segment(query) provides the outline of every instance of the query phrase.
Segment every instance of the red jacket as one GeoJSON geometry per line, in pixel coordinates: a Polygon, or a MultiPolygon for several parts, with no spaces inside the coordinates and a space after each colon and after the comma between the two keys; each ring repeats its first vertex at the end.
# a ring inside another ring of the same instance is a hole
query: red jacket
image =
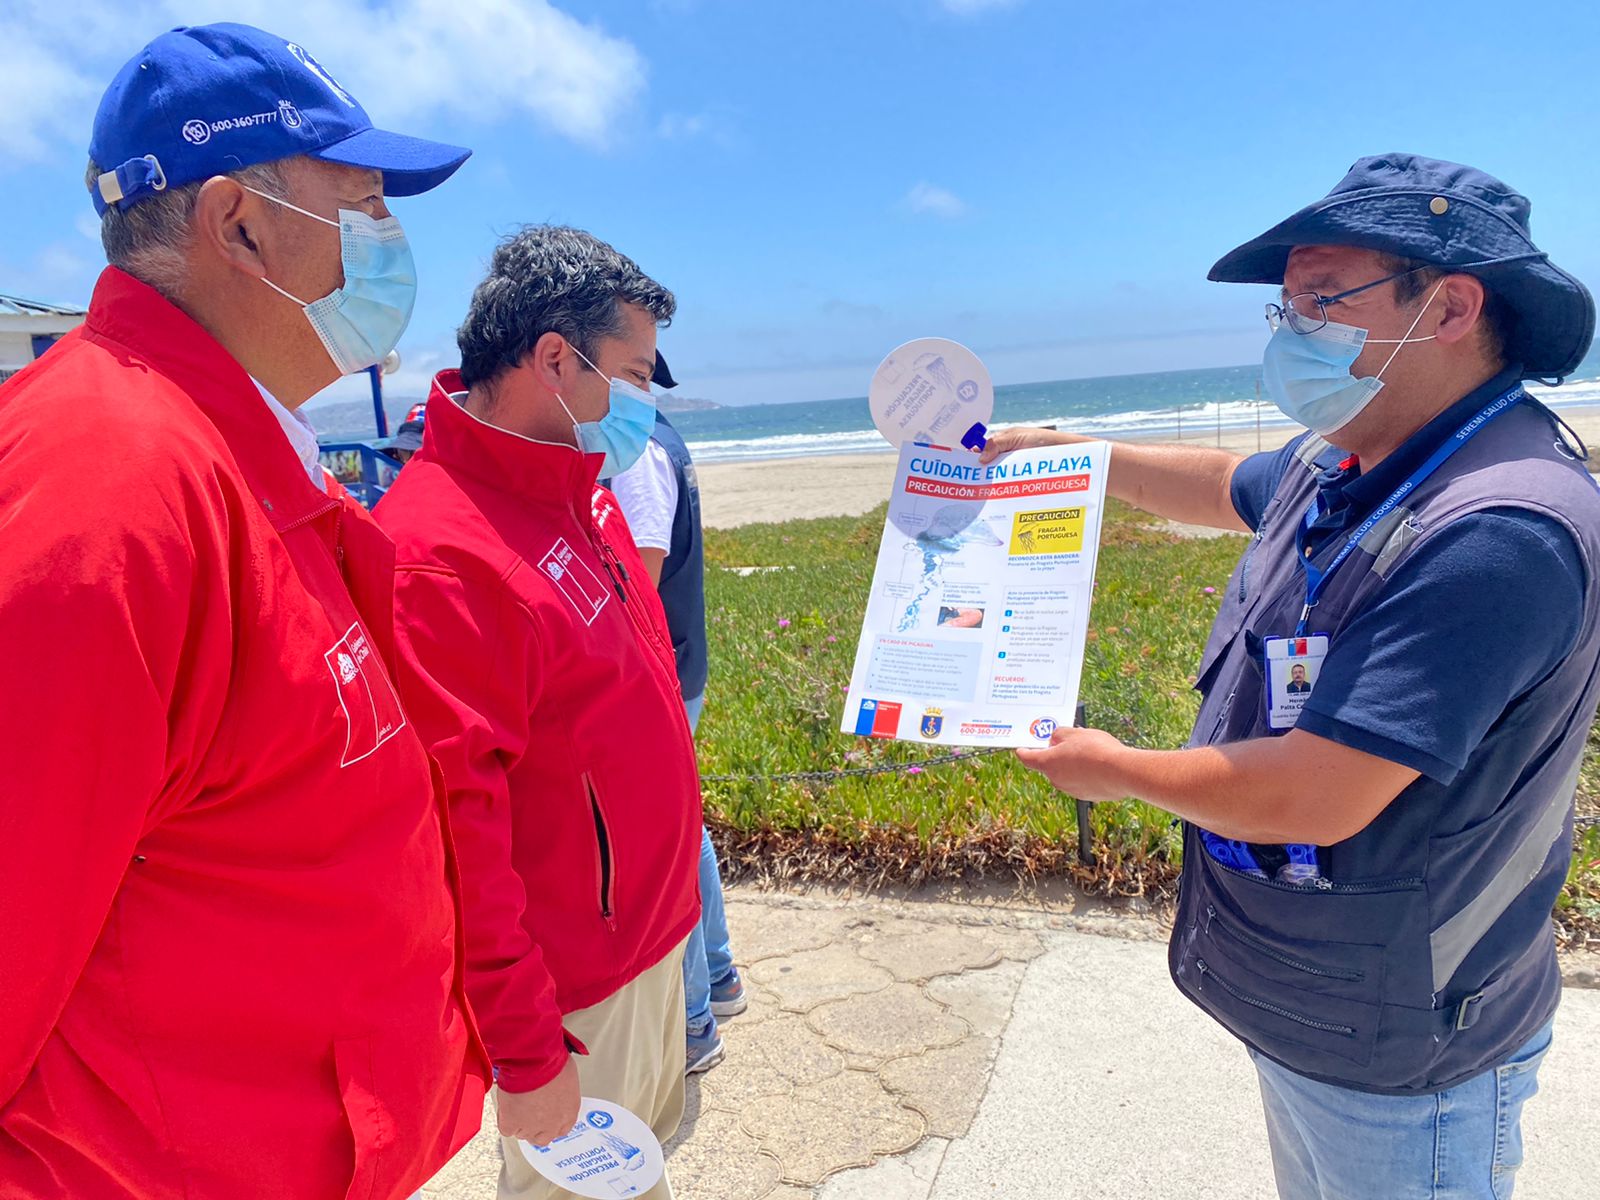
{"type": "Polygon", "coordinates": [[[469,992],[503,1088],[522,1093],[547,1083],[566,1062],[559,1017],[615,993],[685,940],[698,916],[697,863],[701,816],[698,779],[665,619],[614,497],[594,484],[602,457],[522,438],[478,421],[450,398],[460,374],[446,371],[434,382],[423,445],[376,511],[397,546],[397,613],[407,706],[444,771],[463,878],[469,992]]]}
{"type": "Polygon", "coordinates": [[[112,268],[100,278],[86,324],[0,389],[0,848],[0,1196],[106,1200],[327,1200],[408,1197],[478,1128],[487,1067],[462,996],[458,927],[439,788],[391,684],[392,546],[347,496],[317,490],[246,372],[203,329],[145,285],[112,268]]]}

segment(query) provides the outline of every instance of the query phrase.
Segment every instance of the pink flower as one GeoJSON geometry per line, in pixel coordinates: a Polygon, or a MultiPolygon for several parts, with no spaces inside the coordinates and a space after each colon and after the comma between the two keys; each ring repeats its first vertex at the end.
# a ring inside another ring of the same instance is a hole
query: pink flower
{"type": "Polygon", "coordinates": [[[836,643],[838,639],[835,635],[830,635],[826,638],[826,642],[830,644],[836,643]]]}
{"type": "Polygon", "coordinates": [[[911,766],[906,773],[913,775],[917,775],[923,773],[923,768],[919,766],[911,766]]]}
{"type": "Polygon", "coordinates": [[[1204,594],[1211,595],[1215,593],[1216,589],[1213,587],[1208,586],[1203,589],[1204,594]]]}
{"type": "Polygon", "coordinates": [[[791,622],[787,619],[781,619],[777,621],[778,628],[786,628],[790,627],[791,622]]]}

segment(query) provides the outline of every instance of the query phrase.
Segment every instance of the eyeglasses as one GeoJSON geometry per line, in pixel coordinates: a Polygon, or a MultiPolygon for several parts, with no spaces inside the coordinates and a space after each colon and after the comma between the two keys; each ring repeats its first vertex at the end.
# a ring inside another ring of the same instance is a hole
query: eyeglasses
{"type": "Polygon", "coordinates": [[[1313,333],[1329,324],[1326,307],[1381,285],[1428,268],[1424,266],[1418,266],[1330,296],[1323,296],[1314,292],[1305,292],[1289,297],[1284,304],[1268,303],[1265,307],[1265,316],[1270,329],[1275,333],[1282,324],[1287,323],[1292,332],[1303,335],[1313,333]]]}

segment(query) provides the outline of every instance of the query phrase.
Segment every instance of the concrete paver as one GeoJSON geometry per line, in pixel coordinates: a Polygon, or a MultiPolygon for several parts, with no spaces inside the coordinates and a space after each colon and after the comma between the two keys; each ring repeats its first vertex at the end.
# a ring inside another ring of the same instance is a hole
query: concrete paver
{"type": "Polygon", "coordinates": [[[926,1115],[930,1135],[950,1139],[961,1137],[968,1132],[988,1085],[998,1046],[997,1039],[980,1035],[968,1037],[953,1045],[885,1062],[878,1072],[884,1086],[926,1115]]]}
{"type": "Polygon", "coordinates": [[[949,1145],[946,1139],[929,1137],[913,1150],[898,1158],[886,1158],[871,1166],[842,1172],[830,1177],[816,1191],[817,1200],[883,1200],[886,1196],[900,1200],[927,1200],[949,1145]]]}
{"type": "Polygon", "coordinates": [[[884,1088],[874,1072],[846,1071],[821,1083],[799,1087],[789,1097],[760,1099],[745,1108],[740,1125],[782,1163],[784,1182],[813,1186],[832,1174],[849,1167],[867,1166],[881,1157],[916,1147],[926,1132],[926,1120],[884,1088]]]}
{"type": "Polygon", "coordinates": [[[883,990],[821,1005],[808,1015],[805,1023],[828,1044],[851,1056],[855,1062],[871,1063],[873,1069],[886,1060],[921,1054],[930,1049],[954,1045],[971,1034],[971,1027],[913,985],[897,984],[883,990]]]}
{"type": "MultiPolygon", "coordinates": [[[[1005,1200],[1014,1196],[1270,1199],[1274,1194],[1255,1075],[1241,1046],[1178,994],[1167,978],[1162,931],[1156,922],[1098,907],[1027,908],[988,901],[957,904],[860,897],[765,895],[733,888],[728,904],[734,949],[746,979],[751,1008],[721,1025],[729,1056],[722,1066],[689,1081],[685,1126],[666,1149],[679,1200],[1005,1200]]],[[[1593,1104],[1600,1071],[1600,991],[1568,988],[1538,1095],[1524,1116],[1527,1164],[1518,1178],[1518,1200],[1561,1200],[1591,1193],[1600,1171],[1600,1108],[1593,1104]]],[[[483,1133],[423,1190],[427,1200],[492,1200],[499,1165],[490,1106],[483,1133]]]]}
{"type": "Polygon", "coordinates": [[[894,981],[889,971],[866,962],[849,944],[831,944],[823,947],[758,962],[748,972],[752,979],[776,995],[782,1009],[803,1014],[822,1004],[854,995],[882,990],[894,981]]]}
{"type": "Polygon", "coordinates": [[[946,1006],[952,1014],[966,1021],[976,1034],[992,1038],[1000,1036],[1010,1019],[1013,1000],[1022,979],[1025,966],[1022,962],[1005,961],[992,968],[936,978],[929,982],[925,991],[931,999],[946,1006]]]}
{"type": "Polygon", "coordinates": [[[847,931],[846,937],[855,944],[861,957],[889,971],[901,982],[923,982],[935,977],[994,965],[1002,958],[1000,951],[961,927],[906,919],[892,919],[884,922],[864,921],[847,931]]]}

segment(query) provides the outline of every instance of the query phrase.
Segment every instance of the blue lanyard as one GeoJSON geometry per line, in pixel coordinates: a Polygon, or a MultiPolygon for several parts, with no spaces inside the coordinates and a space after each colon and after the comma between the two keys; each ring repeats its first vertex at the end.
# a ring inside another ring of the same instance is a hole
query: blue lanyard
{"type": "Polygon", "coordinates": [[[1390,514],[1401,501],[1419,486],[1493,420],[1527,396],[1520,383],[1495,399],[1451,436],[1411,475],[1360,524],[1337,555],[1325,569],[1318,569],[1307,554],[1305,540],[1318,514],[1321,500],[1315,500],[1303,519],[1296,537],[1297,558],[1306,575],[1307,587],[1306,600],[1296,630],[1296,636],[1305,636],[1310,612],[1315,608],[1328,581],[1374,526],[1390,514]]]}

